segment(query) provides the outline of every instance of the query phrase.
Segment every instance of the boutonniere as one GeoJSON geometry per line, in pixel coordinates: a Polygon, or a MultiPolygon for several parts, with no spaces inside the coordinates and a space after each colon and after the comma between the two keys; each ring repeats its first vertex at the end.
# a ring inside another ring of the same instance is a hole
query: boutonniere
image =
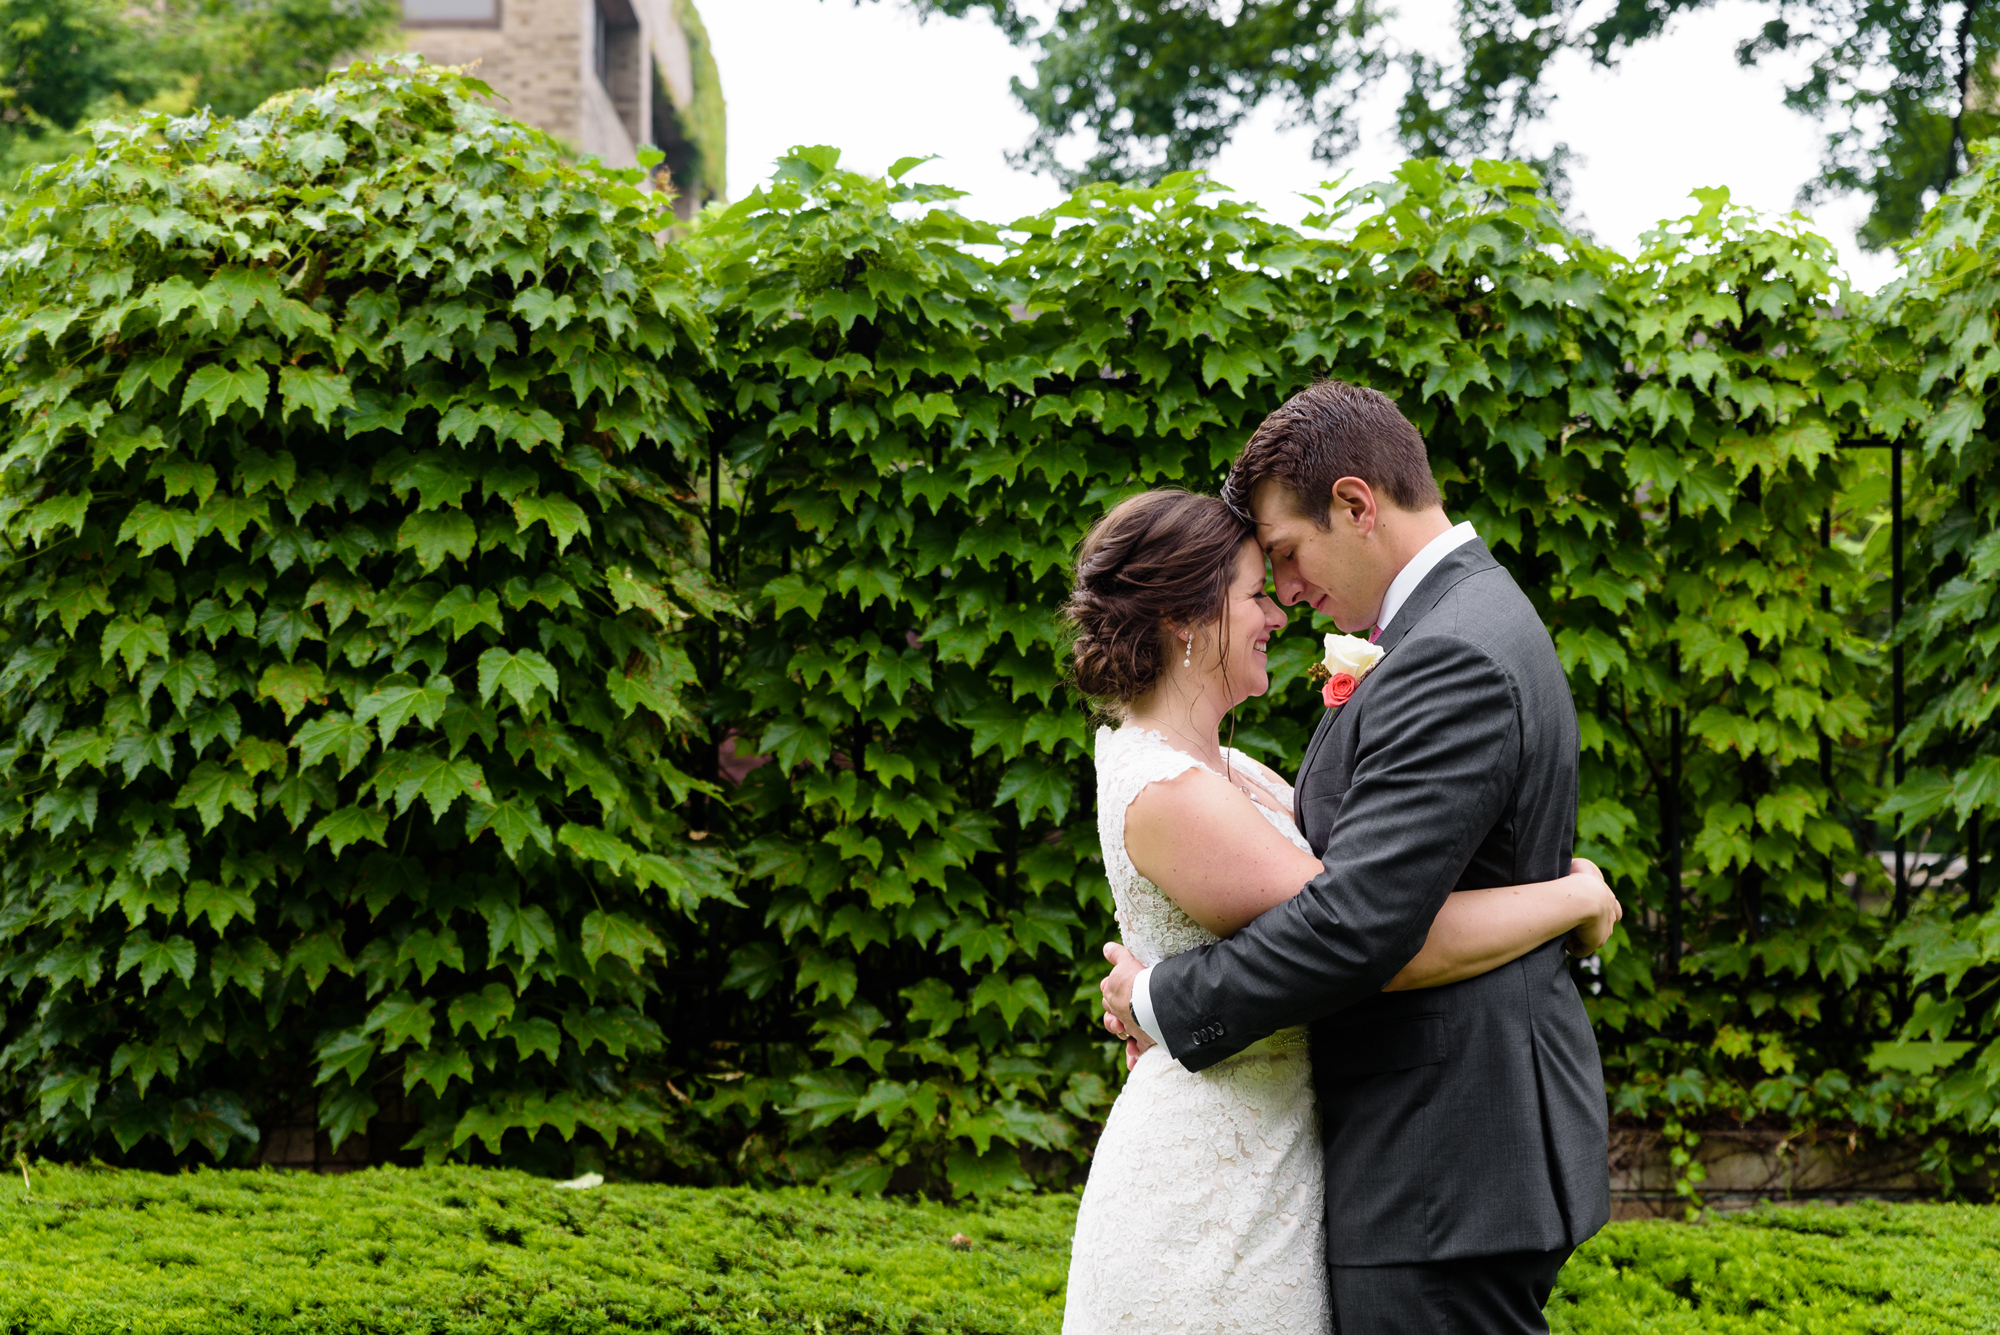
{"type": "Polygon", "coordinates": [[[1352,695],[1360,683],[1384,656],[1384,650],[1364,637],[1352,635],[1328,634],[1324,636],[1324,658],[1308,670],[1308,681],[1320,683],[1322,700],[1329,709],[1344,704],[1352,695]]]}

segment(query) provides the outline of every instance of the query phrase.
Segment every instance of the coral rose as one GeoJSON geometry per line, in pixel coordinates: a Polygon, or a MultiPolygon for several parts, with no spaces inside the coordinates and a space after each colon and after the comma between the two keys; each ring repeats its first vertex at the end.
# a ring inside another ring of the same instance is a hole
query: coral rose
{"type": "Polygon", "coordinates": [[[1339,672],[1331,675],[1322,687],[1322,698],[1326,706],[1330,708],[1344,704],[1352,695],[1358,685],[1358,679],[1349,673],[1339,672]]]}

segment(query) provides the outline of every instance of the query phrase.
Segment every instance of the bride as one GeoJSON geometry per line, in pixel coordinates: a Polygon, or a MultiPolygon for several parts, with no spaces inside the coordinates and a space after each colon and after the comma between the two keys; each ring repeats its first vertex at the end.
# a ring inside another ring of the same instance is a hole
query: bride
{"type": "MultiPolygon", "coordinates": [[[[1265,646],[1287,617],[1266,589],[1264,558],[1249,529],[1216,498],[1160,490],[1128,498],[1095,525],[1080,548],[1065,617],[1075,631],[1073,679],[1123,721],[1095,736],[1100,836],[1124,945],[1146,965],[1230,934],[1300,889],[1323,869],[1294,824],[1291,786],[1271,769],[1220,743],[1220,721],[1235,705],[1268,689],[1265,646]]],[[[1074,1232],[1064,1335],[1122,1331],[1324,1335],[1332,1328],[1326,1292],[1322,1159],[1306,1029],[1281,1031],[1198,1075],[1155,1047],[1137,1057],[1098,1144],[1074,1232]]],[[[1561,935],[1586,954],[1609,936],[1620,907],[1595,867],[1578,859],[1569,877],[1546,883],[1453,893],[1420,951],[1389,984],[1391,990],[1442,986],[1488,972],[1561,935]]]]}

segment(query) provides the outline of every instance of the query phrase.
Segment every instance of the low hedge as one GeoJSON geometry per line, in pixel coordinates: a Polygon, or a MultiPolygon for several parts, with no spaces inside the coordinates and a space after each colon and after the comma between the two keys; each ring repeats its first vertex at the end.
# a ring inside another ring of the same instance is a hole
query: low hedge
{"type": "Polygon", "coordinates": [[[309,1332],[480,1335],[645,1331],[711,1335],[740,1332],[1038,1332],[1058,1329],[1075,1199],[1067,1196],[959,1207],[831,1196],[810,1190],[698,1189],[619,1185],[568,1191],[523,1173],[450,1167],[430,1170],[375,1169],[335,1178],[256,1170],[160,1176],[124,1171],[34,1170],[30,1196],[17,1177],[0,1197],[0,1328],[10,1335],[248,1335],[309,1332]]]}
{"type": "MultiPolygon", "coordinates": [[[[1026,1196],[961,1206],[780,1191],[615,1185],[570,1191],[521,1173],[452,1168],[376,1169],[340,1177],[233,1171],[160,1176],[110,1170],[34,1169],[30,1189],[0,1186],[0,1329],[10,1335],[301,1332],[701,1332],[1054,1332],[1059,1326],[1075,1196],[1026,1196]]],[[[1570,1263],[1549,1313],[1557,1334],[1805,1332],[1816,1335],[2000,1330],[2000,1208],[1866,1205],[1846,1208],[1767,1209],[1698,1227],[1663,1222],[1615,1224],[1570,1263]]]]}
{"type": "Polygon", "coordinates": [[[1612,1224],[1567,1265],[1549,1313],[1553,1335],[1791,1335],[1934,1335],[2000,1331],[2000,1208],[1962,1205],[1887,1205],[1867,1203],[1845,1207],[1765,1208],[1695,1227],[1666,1221],[1612,1224]]]}

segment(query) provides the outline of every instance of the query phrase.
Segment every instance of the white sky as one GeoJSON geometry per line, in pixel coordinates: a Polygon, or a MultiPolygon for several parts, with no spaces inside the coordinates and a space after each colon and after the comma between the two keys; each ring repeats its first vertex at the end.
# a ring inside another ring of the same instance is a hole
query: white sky
{"type": "MultiPolygon", "coordinates": [[[[1050,180],[1008,167],[1004,154],[1026,142],[1032,122],[1011,96],[1009,77],[1031,78],[1031,63],[983,18],[918,22],[898,0],[700,0],[728,101],[729,189],[738,197],[767,175],[774,158],[794,144],[830,143],[843,149],[843,165],[878,172],[905,155],[939,154],[920,177],[968,190],[960,210],[1000,223],[1045,208],[1061,196],[1050,180]]],[[[1714,8],[1679,17],[1666,36],[1628,55],[1614,71],[1598,70],[1582,57],[1561,56],[1550,85],[1556,97],[1537,143],[1564,141],[1584,160],[1572,166],[1575,207],[1599,240],[1629,253],[1653,223],[1692,211],[1691,189],[1724,184],[1738,201],[1777,213],[1792,209],[1799,186],[1816,171],[1825,129],[1784,108],[1781,71],[1737,67],[1733,46],[1754,30],[1762,11],[1741,0],[1722,0],[1714,8]]],[[[1310,158],[1310,133],[1277,130],[1278,110],[1268,105],[1246,124],[1212,169],[1214,177],[1285,222],[1307,211],[1295,192],[1313,188],[1331,173],[1310,158]]],[[[1345,164],[1357,182],[1385,177],[1401,158],[1393,138],[1393,104],[1400,91],[1392,75],[1362,111],[1362,146],[1345,164]]],[[[1819,208],[1816,219],[1861,287],[1877,288],[1897,271],[1891,258],[1860,252],[1852,236],[1866,209],[1852,199],[1819,208]]],[[[1449,23],[1450,0],[1401,0],[1397,30],[1432,51],[1425,34],[1449,23]]]]}

